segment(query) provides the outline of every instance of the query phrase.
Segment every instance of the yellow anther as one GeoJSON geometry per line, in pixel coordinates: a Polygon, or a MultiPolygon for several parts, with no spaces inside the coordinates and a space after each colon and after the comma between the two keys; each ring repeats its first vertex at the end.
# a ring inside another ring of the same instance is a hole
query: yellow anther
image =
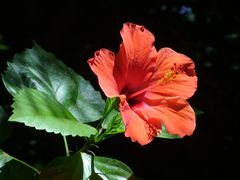
{"type": "Polygon", "coordinates": [[[163,85],[167,83],[170,83],[171,82],[177,77],[178,73],[176,70],[176,68],[172,68],[172,69],[167,71],[159,81],[160,84],[163,85]]]}

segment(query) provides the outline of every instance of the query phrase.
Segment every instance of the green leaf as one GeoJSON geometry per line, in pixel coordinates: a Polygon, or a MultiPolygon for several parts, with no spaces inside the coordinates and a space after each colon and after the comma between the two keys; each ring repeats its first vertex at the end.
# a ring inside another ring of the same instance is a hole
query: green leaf
{"type": "Polygon", "coordinates": [[[5,167],[5,164],[13,159],[13,158],[6,153],[0,149],[0,167],[1,169],[4,165],[5,167]]]}
{"type": "Polygon", "coordinates": [[[90,169],[91,164],[83,164],[83,161],[80,153],[76,153],[76,154],[66,157],[59,157],[50,162],[47,166],[43,168],[39,177],[39,180],[50,180],[48,179],[55,180],[62,180],[66,179],[71,180],[83,179],[87,179],[91,173],[91,167],[90,169]]]}
{"type": "Polygon", "coordinates": [[[8,117],[6,112],[5,111],[2,107],[1,105],[0,107],[0,143],[6,140],[10,137],[12,129],[12,127],[8,121],[7,122],[7,117],[8,117]]]}
{"type": "Polygon", "coordinates": [[[108,98],[106,101],[106,105],[104,111],[103,117],[101,123],[101,127],[102,127],[95,139],[95,142],[100,142],[114,135],[114,134],[123,133],[125,130],[125,126],[122,120],[121,115],[118,109],[119,103],[119,99],[117,98],[108,98]]]}
{"type": "Polygon", "coordinates": [[[33,127],[40,130],[44,129],[48,132],[60,133],[65,136],[68,135],[77,136],[75,135],[82,136],[89,136],[96,133],[98,131],[94,128],[86,124],[83,124],[76,120],[74,116],[60,103],[54,98],[44,93],[34,89],[23,89],[16,94],[14,98],[14,102],[12,106],[14,108],[13,113],[14,114],[10,117],[10,121],[21,122],[28,126],[33,127]]]}
{"type": "Polygon", "coordinates": [[[104,130],[105,128],[107,132],[108,130],[108,134],[112,134],[121,133],[125,131],[125,127],[122,120],[120,112],[118,111],[119,99],[117,98],[108,98],[106,102],[106,105],[104,111],[104,119],[101,125],[104,130]]]}
{"type": "Polygon", "coordinates": [[[103,116],[105,116],[113,109],[119,109],[119,104],[120,102],[118,97],[113,97],[115,98],[107,98],[105,105],[103,116]]]}
{"type": "Polygon", "coordinates": [[[161,138],[170,139],[177,139],[181,138],[181,137],[175,134],[169,134],[166,128],[162,125],[162,130],[160,134],[159,133],[157,137],[161,138]]]}
{"type": "Polygon", "coordinates": [[[50,180],[48,179],[55,180],[66,179],[71,180],[84,179],[101,180],[99,179],[107,180],[111,179],[112,180],[118,180],[123,179],[123,180],[127,179],[133,175],[133,173],[129,167],[123,163],[117,160],[109,158],[94,156],[84,153],[77,152],[77,153],[71,156],[58,158],[49,163],[41,172],[39,180],[50,180]]]}
{"type": "Polygon", "coordinates": [[[106,134],[112,134],[121,133],[125,131],[125,127],[122,120],[120,113],[120,112],[113,109],[109,113],[105,118],[102,123],[102,128],[107,129],[105,130],[109,132],[106,134]]]}
{"type": "Polygon", "coordinates": [[[38,173],[39,173],[38,170],[23,162],[11,156],[4,152],[5,151],[0,150],[0,180],[33,180],[37,179],[38,173]]]}
{"type": "Polygon", "coordinates": [[[91,180],[104,180],[100,175],[96,173],[92,173],[88,179],[91,180]]]}
{"type": "Polygon", "coordinates": [[[108,177],[103,179],[119,180],[121,179],[124,180],[129,178],[134,175],[133,174],[132,170],[125,164],[120,161],[111,158],[94,156],[94,161],[95,173],[97,173],[102,177],[108,177]]]}
{"type": "Polygon", "coordinates": [[[7,114],[3,108],[4,107],[0,106],[0,124],[6,120],[7,118],[7,114]]]}
{"type": "Polygon", "coordinates": [[[45,51],[38,45],[35,43],[32,49],[26,49],[23,53],[15,55],[12,62],[8,62],[8,66],[7,70],[3,76],[2,76],[4,84],[8,91],[14,96],[20,89],[25,88],[33,88],[43,92],[55,98],[67,109],[72,113],[75,118],[81,122],[86,123],[95,121],[101,118],[103,113],[104,103],[99,92],[94,90],[92,86],[89,82],[85,80],[71,69],[65,65],[52,54],[45,51]]]}

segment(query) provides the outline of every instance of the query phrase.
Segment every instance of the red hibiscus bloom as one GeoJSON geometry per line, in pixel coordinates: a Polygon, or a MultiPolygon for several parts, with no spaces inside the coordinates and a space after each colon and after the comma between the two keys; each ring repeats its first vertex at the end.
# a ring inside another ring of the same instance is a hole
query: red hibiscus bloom
{"type": "Polygon", "coordinates": [[[192,60],[186,56],[176,52],[169,48],[162,48],[157,52],[153,44],[155,39],[152,33],[148,31],[145,27],[130,23],[125,23],[120,33],[123,40],[119,52],[115,55],[113,52],[106,49],[101,49],[95,52],[95,57],[88,60],[90,67],[97,76],[100,85],[107,97],[120,97],[120,111],[126,128],[125,133],[125,137],[131,137],[131,141],[136,141],[142,145],[149,143],[155,137],[160,133],[163,125],[170,134],[176,134],[181,137],[192,134],[195,128],[195,114],[193,110],[186,100],[193,95],[197,87],[197,77],[194,70],[194,64],[192,60]]]}

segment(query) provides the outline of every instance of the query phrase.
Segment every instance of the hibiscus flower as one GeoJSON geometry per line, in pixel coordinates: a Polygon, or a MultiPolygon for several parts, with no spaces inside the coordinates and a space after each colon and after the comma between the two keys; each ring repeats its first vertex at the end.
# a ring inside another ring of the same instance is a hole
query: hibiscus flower
{"type": "Polygon", "coordinates": [[[120,32],[123,42],[121,43],[119,52],[115,55],[112,51],[105,49],[101,49],[95,52],[94,58],[89,59],[88,62],[93,72],[97,75],[100,86],[107,97],[119,97],[120,101],[119,107],[125,127],[125,136],[130,137],[133,142],[136,141],[142,145],[148,144],[161,132],[163,127],[166,128],[167,132],[182,137],[186,135],[192,135],[195,128],[195,113],[189,104],[186,100],[192,96],[196,90],[197,86],[197,77],[195,73],[193,61],[188,57],[169,48],[163,48],[157,51],[153,44],[155,40],[154,35],[143,26],[138,25],[131,23],[125,23],[122,30],[120,32]]]}

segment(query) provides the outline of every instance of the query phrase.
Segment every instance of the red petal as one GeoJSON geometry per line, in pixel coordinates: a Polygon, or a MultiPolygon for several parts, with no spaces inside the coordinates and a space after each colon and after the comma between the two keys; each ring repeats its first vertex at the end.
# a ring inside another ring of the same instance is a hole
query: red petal
{"type": "Polygon", "coordinates": [[[157,58],[157,51],[153,45],[154,41],[154,37],[153,34],[143,27],[135,24],[129,23],[125,23],[122,30],[121,29],[121,34],[123,41],[120,47],[120,50],[116,57],[116,60],[114,70],[114,76],[118,84],[119,88],[124,90],[123,88],[127,89],[128,92],[132,90],[133,91],[137,91],[147,86],[149,79],[154,71],[155,65],[157,58]]]}
{"type": "Polygon", "coordinates": [[[154,101],[145,99],[145,102],[141,102],[140,105],[137,105],[132,108],[138,115],[144,119],[148,119],[150,124],[154,127],[159,130],[161,129],[161,124],[163,124],[166,128],[170,134],[177,134],[182,137],[186,135],[191,135],[193,132],[195,128],[195,114],[193,110],[186,100],[185,100],[180,97],[173,97],[175,98],[171,98],[159,99],[159,101],[154,101]],[[153,120],[155,121],[150,121],[153,120]]]}
{"type": "Polygon", "coordinates": [[[146,60],[149,56],[149,53],[151,53],[155,39],[152,33],[145,28],[144,26],[140,26],[135,24],[129,23],[125,23],[123,26],[123,28],[120,33],[123,40],[123,45],[126,55],[127,59],[134,61],[137,65],[140,61],[140,65],[141,64],[147,63],[142,61],[142,60],[146,60]],[[136,62],[139,61],[138,63],[136,62]]]}
{"type": "MultiPolygon", "coordinates": [[[[161,122],[166,128],[170,134],[177,134],[182,137],[186,135],[192,135],[196,125],[195,122],[195,114],[188,102],[183,99],[179,97],[174,97],[176,98],[167,98],[163,101],[157,106],[153,106],[152,108],[155,109],[155,115],[157,111],[157,113],[159,118],[161,122]]],[[[154,116],[154,111],[152,113],[154,116]]]]}
{"type": "Polygon", "coordinates": [[[186,99],[192,96],[196,90],[197,86],[197,77],[194,70],[194,64],[192,60],[186,56],[182,54],[176,52],[169,48],[163,48],[159,51],[159,55],[158,60],[156,67],[156,70],[153,76],[153,81],[159,81],[163,77],[165,73],[172,69],[178,73],[176,77],[172,80],[167,83],[163,84],[160,83],[158,86],[156,86],[150,90],[149,91],[146,95],[149,99],[154,98],[159,95],[167,97],[180,96],[186,99]]]}
{"type": "MultiPolygon", "coordinates": [[[[133,142],[137,141],[139,144],[144,145],[145,145],[151,142],[156,135],[157,135],[159,131],[157,130],[155,126],[158,126],[159,129],[160,127],[160,121],[157,125],[157,121],[156,123],[155,119],[149,120],[149,122],[147,122],[141,114],[140,116],[132,109],[131,109],[126,101],[122,100],[121,104],[120,105],[120,109],[122,116],[122,118],[126,127],[125,134],[126,137],[130,137],[133,142]]],[[[144,107],[139,107],[140,109],[144,107]]]]}
{"type": "Polygon", "coordinates": [[[115,97],[119,95],[119,93],[117,85],[115,80],[113,76],[113,72],[114,62],[115,57],[114,53],[106,49],[102,49],[100,50],[95,52],[95,54],[94,58],[89,59],[88,62],[93,72],[97,75],[99,83],[101,87],[101,88],[108,97],[115,97]]]}

